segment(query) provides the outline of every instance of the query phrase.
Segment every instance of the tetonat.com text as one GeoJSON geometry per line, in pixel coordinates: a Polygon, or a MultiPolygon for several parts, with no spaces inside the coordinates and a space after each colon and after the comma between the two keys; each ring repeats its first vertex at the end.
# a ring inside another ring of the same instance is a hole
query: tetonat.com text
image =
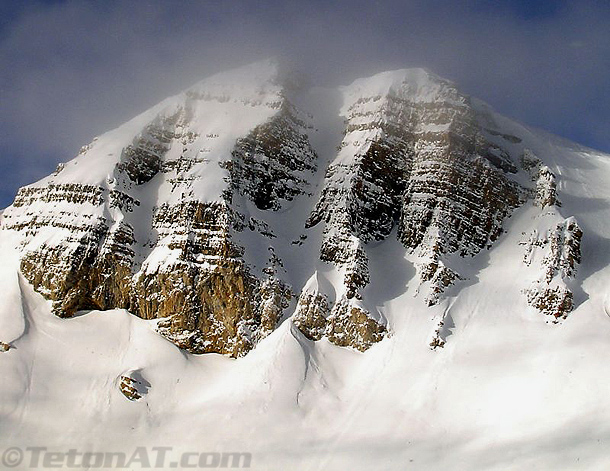
{"type": "Polygon", "coordinates": [[[194,451],[177,453],[173,451],[173,447],[138,447],[128,453],[124,452],[82,451],[75,449],[60,451],[39,446],[35,446],[22,448],[18,447],[7,448],[3,451],[1,461],[4,468],[34,469],[62,468],[73,469],[195,469],[228,468],[250,468],[252,460],[252,454],[247,452],[206,452],[194,451]]]}

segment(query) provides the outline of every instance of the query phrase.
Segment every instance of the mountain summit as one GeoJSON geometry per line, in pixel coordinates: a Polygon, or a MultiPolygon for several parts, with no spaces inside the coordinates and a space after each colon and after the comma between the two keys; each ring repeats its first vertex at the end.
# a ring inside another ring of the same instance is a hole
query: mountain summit
{"type": "MultiPolygon", "coordinates": [[[[527,201],[541,208],[556,207],[556,176],[519,137],[498,128],[490,111],[475,104],[450,83],[421,69],[405,69],[358,80],[338,92],[342,104],[335,114],[346,122],[335,155],[318,156],[311,143],[317,130],[316,109],[303,110],[296,106],[304,97],[294,97],[279,83],[277,62],[267,61],[211,77],[86,145],[80,155],[37,184],[21,189],[12,207],[4,215],[3,228],[21,232],[21,272],[36,290],[53,301],[53,312],[64,318],[79,310],[123,308],[144,319],[161,319],[158,330],[178,345],[196,353],[217,352],[242,356],[288,316],[309,339],[327,337],[336,344],[364,350],[385,336],[388,321],[363,293],[371,282],[367,243],[397,236],[417,270],[416,279],[426,305],[437,304],[450,286],[462,284],[466,277],[454,267],[456,256],[470,260],[502,235],[505,218],[527,201]],[[291,208],[310,204],[306,217],[291,208]],[[323,176],[318,170],[320,160],[328,161],[323,176]],[[296,252],[301,266],[292,267],[296,252]]],[[[580,260],[581,230],[576,221],[564,221],[556,208],[548,243],[535,240],[527,248],[555,249],[541,279],[526,288],[529,302],[544,313],[563,319],[573,308],[573,294],[567,285],[580,260]]]]}
{"type": "MultiPolygon", "coordinates": [[[[377,423],[377,435],[388,426],[405,438],[410,433],[373,406],[369,413],[355,408],[361,393],[369,405],[383,397],[421,426],[427,441],[436,436],[420,415],[433,400],[453,401],[461,387],[476,389],[471,377],[490,375],[480,396],[490,404],[504,381],[520,383],[538,370],[506,366],[508,378],[490,373],[484,366],[517,353],[517,363],[576,350],[582,335],[609,331],[605,291],[610,273],[604,241],[610,236],[607,181],[610,176],[610,157],[513,122],[460,91],[456,85],[420,68],[384,72],[336,89],[294,87],[275,61],[269,60],[210,77],[97,138],[48,177],[19,190],[14,203],[2,213],[0,237],[7,264],[2,273],[6,293],[0,333],[12,365],[5,374],[17,392],[2,396],[2,403],[23,404],[25,389],[39,387],[31,383],[36,348],[57,348],[56,362],[66,361],[63,351],[104,348],[104,362],[130,357],[116,372],[105,363],[77,380],[95,396],[123,394],[132,401],[147,401],[151,417],[163,415],[162,396],[193,402],[197,377],[209,374],[210,403],[225,408],[247,404],[255,409],[234,419],[241,425],[259,419],[262,405],[291,422],[302,413],[317,417],[322,428],[347,419],[333,404],[342,404],[357,424],[377,423]],[[244,358],[228,364],[212,356],[172,358],[174,345],[184,351],[244,358]],[[188,366],[186,386],[176,387],[186,368],[180,361],[200,362],[201,370],[188,366]],[[239,384],[238,390],[223,398],[220,392],[230,384],[239,384]],[[21,370],[28,370],[30,386],[17,380],[21,370]],[[270,396],[257,402],[261,388],[269,387],[270,396]],[[84,333],[86,324],[101,334],[84,333]],[[181,366],[161,371],[176,360],[181,366]],[[512,350],[525,343],[523,353],[512,350]]],[[[445,406],[428,410],[446,425],[445,438],[457,436],[464,430],[445,406]]],[[[536,387],[537,400],[566,378],[559,362],[536,387]]],[[[231,431],[250,446],[266,448],[246,431],[231,431]]],[[[476,438],[490,425],[476,420],[469,431],[476,438]]],[[[358,443],[357,432],[344,435],[345,447],[358,443]]],[[[85,424],[98,405],[79,410],[85,424]]],[[[115,419],[123,408],[112,406],[104,413],[115,419]]],[[[325,442],[325,432],[311,431],[313,441],[325,442]]],[[[581,381],[593,380],[589,369],[578,372],[581,381]]],[[[533,411],[521,416],[523,425],[538,414],[533,411]]],[[[435,464],[422,444],[418,452],[435,464]]],[[[200,424],[208,424],[213,415],[203,414],[200,424]]],[[[138,429],[146,437],[150,426],[141,424],[138,429]]],[[[20,419],[6,412],[16,428],[20,419]]],[[[510,409],[515,400],[502,393],[510,409]]],[[[51,393],[42,403],[59,400],[51,393]]],[[[48,366],[47,376],[60,367],[48,366]]]]}

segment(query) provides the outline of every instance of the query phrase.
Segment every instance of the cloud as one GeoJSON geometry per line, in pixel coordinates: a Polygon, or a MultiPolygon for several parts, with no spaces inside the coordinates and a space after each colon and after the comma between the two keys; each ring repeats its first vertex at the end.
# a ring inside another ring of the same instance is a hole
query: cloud
{"type": "Polygon", "coordinates": [[[10,11],[10,21],[0,24],[0,172],[0,206],[8,204],[18,185],[26,184],[49,173],[59,161],[67,160],[93,137],[124,122],[160,100],[217,71],[273,55],[285,57],[310,74],[314,83],[336,85],[383,70],[422,65],[460,84],[464,90],[490,103],[501,113],[610,152],[610,109],[606,83],[610,72],[610,8],[601,2],[545,2],[549,8],[533,10],[522,1],[494,2],[487,0],[460,2],[439,0],[417,1],[278,1],[274,0],[218,2],[204,1],[110,1],[102,2],[59,1],[36,4],[10,11]]]}

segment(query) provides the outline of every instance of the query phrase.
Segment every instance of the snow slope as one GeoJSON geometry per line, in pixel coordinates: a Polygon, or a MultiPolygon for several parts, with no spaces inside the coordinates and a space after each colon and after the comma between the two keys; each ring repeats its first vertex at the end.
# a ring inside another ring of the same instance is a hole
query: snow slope
{"type": "MultiPolygon", "coordinates": [[[[331,344],[328,340],[310,341],[294,326],[289,313],[277,328],[244,357],[235,359],[216,354],[190,355],[155,333],[156,320],[142,320],[124,310],[82,311],[67,320],[51,315],[51,303],[35,292],[19,272],[18,236],[4,230],[0,242],[3,263],[0,269],[0,340],[12,346],[0,355],[0,448],[42,446],[58,451],[133,451],[136,446],[171,446],[176,451],[223,452],[252,452],[252,470],[404,470],[609,469],[610,411],[606,379],[610,374],[610,299],[606,293],[610,278],[610,156],[513,122],[480,105],[506,135],[518,136],[522,142],[503,145],[529,149],[556,174],[561,207],[535,207],[530,200],[512,213],[494,247],[467,258],[450,258],[465,279],[449,289],[439,303],[429,308],[418,293],[417,256],[407,252],[394,235],[367,245],[371,283],[363,289],[364,300],[386,321],[389,335],[363,353],[331,344]],[[578,268],[574,310],[558,324],[531,308],[522,292],[539,274],[535,265],[524,265],[524,243],[533,229],[543,232],[572,215],[583,230],[582,262],[578,268]],[[118,390],[121,376],[135,371],[150,384],[139,401],[130,401],[118,390]],[[442,348],[429,348],[441,321],[442,348]]],[[[282,210],[265,215],[266,222],[277,230],[275,248],[284,262],[286,278],[293,287],[325,291],[332,298],[341,287],[341,277],[335,266],[318,260],[321,231],[314,227],[298,252],[290,243],[304,230],[302,224],[322,188],[321,180],[342,139],[340,109],[362,85],[358,80],[341,92],[317,89],[294,101],[313,116],[312,145],[319,155],[318,186],[313,195],[283,205],[282,210]]],[[[87,172],[65,169],[55,178],[105,180],[103,158],[119,154],[117,133],[135,134],[138,128],[172,105],[170,101],[97,140],[93,159],[87,161],[87,172]]],[[[250,122],[242,102],[237,112],[204,124],[205,134],[228,136],[211,155],[229,152],[230,144],[262,119],[259,114],[250,122]]],[[[220,193],[219,176],[203,173],[192,193],[212,199],[220,193]]],[[[403,80],[404,73],[383,73],[368,93],[383,93],[387,81],[403,80]]],[[[249,263],[263,265],[268,255],[263,245],[250,256],[249,263]]],[[[413,93],[424,102],[429,98],[425,89],[413,93]]],[[[83,155],[67,165],[82,168],[83,155]]],[[[218,79],[218,96],[222,96],[225,78],[218,79]]],[[[416,84],[424,72],[410,71],[416,84]]],[[[258,216],[261,211],[250,205],[247,210],[258,216]]],[[[162,198],[176,197],[168,190],[162,198]]]]}

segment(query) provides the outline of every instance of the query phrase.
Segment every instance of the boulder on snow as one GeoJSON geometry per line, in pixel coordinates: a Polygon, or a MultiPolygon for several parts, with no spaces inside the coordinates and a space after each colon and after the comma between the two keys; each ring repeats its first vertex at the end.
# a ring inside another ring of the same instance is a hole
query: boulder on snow
{"type": "Polygon", "coordinates": [[[140,370],[135,370],[133,371],[127,372],[119,377],[119,389],[124,396],[131,401],[137,401],[147,394],[151,385],[141,374],[140,370]]]}

